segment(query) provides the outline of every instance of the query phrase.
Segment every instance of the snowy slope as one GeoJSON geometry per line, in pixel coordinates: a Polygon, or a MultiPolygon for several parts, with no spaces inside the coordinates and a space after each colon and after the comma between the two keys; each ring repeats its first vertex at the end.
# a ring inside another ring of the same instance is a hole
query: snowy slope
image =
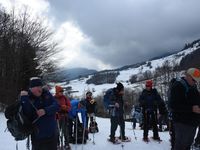
{"type": "MultiPolygon", "coordinates": [[[[127,136],[130,136],[132,139],[132,141],[128,143],[124,143],[124,150],[134,150],[132,149],[139,150],[168,150],[170,149],[169,136],[168,132],[164,132],[160,133],[160,136],[163,141],[160,143],[153,141],[147,144],[142,141],[142,136],[143,132],[140,130],[136,129],[135,131],[137,139],[138,140],[135,140],[133,132],[133,130],[131,130],[131,123],[127,121],[125,131],[127,136]]],[[[107,140],[109,133],[110,127],[110,123],[109,119],[105,119],[99,118],[95,119],[97,120],[100,132],[95,134],[94,138],[95,144],[94,146],[92,142],[93,138],[92,134],[89,134],[89,138],[92,139],[86,143],[88,144],[83,145],[83,150],[101,150],[105,149],[110,150],[122,150],[121,144],[119,145],[114,145],[111,143],[107,141],[107,140]]],[[[6,127],[6,120],[3,115],[4,114],[0,113],[0,121],[1,119],[0,126],[0,150],[14,150],[16,145],[15,146],[16,143],[12,137],[9,132],[4,132],[4,131],[6,127]]],[[[26,150],[26,141],[23,141],[18,143],[19,149],[20,150],[26,150]]],[[[73,150],[80,150],[82,149],[82,145],[75,145],[71,144],[73,150]]],[[[116,133],[116,136],[119,136],[119,129],[116,133]]],[[[150,131],[149,135],[152,136],[152,132],[150,131]]]]}
{"type": "MultiPolygon", "coordinates": [[[[131,68],[124,70],[120,71],[120,76],[119,74],[115,82],[122,82],[125,86],[125,87],[134,89],[135,91],[135,87],[139,87],[138,86],[137,84],[130,84],[127,82],[133,74],[134,75],[139,75],[143,73],[148,70],[152,71],[151,72],[155,71],[156,68],[162,66],[165,61],[168,60],[172,66],[180,63],[183,57],[184,57],[196,50],[200,47],[199,44],[200,46],[199,42],[192,46],[194,47],[189,48],[172,55],[162,58],[150,61],[147,61],[146,64],[142,65],[136,68],[131,68]],[[150,69],[147,65],[148,62],[152,63],[151,64],[151,68],[150,69]]],[[[71,86],[73,90],[80,91],[78,92],[73,94],[73,96],[82,97],[84,97],[83,96],[85,92],[86,91],[94,89],[95,91],[93,94],[94,96],[101,95],[105,90],[110,88],[116,86],[115,84],[101,84],[103,85],[86,84],[86,82],[91,76],[87,77],[89,78],[84,78],[80,80],[73,80],[67,85],[62,84],[62,85],[67,86],[71,86]]]]}

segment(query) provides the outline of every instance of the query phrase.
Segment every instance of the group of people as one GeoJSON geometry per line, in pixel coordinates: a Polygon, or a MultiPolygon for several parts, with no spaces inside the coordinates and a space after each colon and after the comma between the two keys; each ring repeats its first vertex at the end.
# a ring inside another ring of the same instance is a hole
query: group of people
{"type": "Polygon", "coordinates": [[[143,134],[143,139],[145,142],[149,142],[148,133],[149,129],[152,128],[153,130],[153,139],[156,140],[161,141],[158,130],[158,123],[161,129],[161,124],[162,120],[165,120],[166,125],[169,130],[170,136],[171,146],[171,150],[189,150],[193,144],[200,147],[200,131],[198,127],[198,133],[195,139],[195,135],[197,132],[197,128],[200,124],[200,94],[197,88],[197,85],[200,80],[200,70],[196,68],[189,68],[185,73],[183,77],[179,78],[173,78],[169,84],[169,90],[167,94],[168,98],[168,102],[166,103],[163,101],[155,88],[152,88],[153,82],[152,80],[146,80],[145,88],[139,98],[139,105],[135,107],[133,115],[133,128],[137,127],[136,126],[136,122],[139,122],[144,131],[143,134]]]}
{"type": "MultiPolygon", "coordinates": [[[[81,122],[77,117],[77,113],[80,112],[81,114],[82,125],[84,129],[84,133],[86,140],[88,137],[88,122],[94,122],[97,105],[95,101],[92,97],[92,93],[90,91],[86,93],[86,98],[83,100],[70,100],[65,96],[63,94],[63,88],[59,86],[55,87],[56,94],[53,97],[50,92],[42,87],[43,85],[40,78],[31,78],[29,91],[21,91],[21,103],[24,112],[32,121],[38,119],[34,123],[35,130],[31,136],[32,142],[32,150],[56,150],[58,145],[62,142],[58,135],[61,135],[58,133],[64,133],[64,144],[67,148],[71,146],[69,144],[74,138],[76,133],[75,129],[77,128],[77,123],[81,122]]],[[[153,88],[153,80],[147,80],[145,84],[145,88],[142,92],[139,98],[139,105],[138,110],[140,107],[142,114],[142,120],[143,136],[143,140],[148,143],[149,139],[149,129],[153,128],[153,140],[161,141],[158,130],[158,117],[163,118],[160,116],[169,116],[169,122],[168,126],[170,130],[172,150],[189,150],[193,142],[197,127],[200,125],[200,95],[197,89],[197,84],[200,80],[200,71],[195,68],[191,68],[186,71],[184,76],[178,79],[174,79],[174,81],[170,88],[168,95],[169,103],[166,108],[165,103],[155,88],[153,88]]],[[[130,141],[129,137],[125,136],[124,105],[123,94],[124,96],[124,85],[121,83],[117,83],[117,86],[107,91],[103,99],[109,99],[106,103],[106,107],[109,111],[111,125],[110,130],[110,136],[109,141],[116,143],[120,140],[123,141],[130,141]],[[115,135],[118,125],[120,126],[120,136],[116,137],[115,135]]]]}
{"type": "Polygon", "coordinates": [[[96,106],[96,101],[92,97],[92,93],[87,91],[85,99],[81,100],[81,101],[74,99],[71,100],[64,95],[64,89],[60,86],[55,86],[55,93],[54,97],[46,88],[43,88],[43,84],[41,79],[37,77],[34,77],[30,79],[29,91],[21,91],[20,95],[20,99],[22,107],[24,113],[33,123],[33,127],[34,129],[32,135],[31,133],[32,150],[58,150],[61,146],[66,150],[71,150],[69,143],[73,143],[77,142],[78,134],[77,128],[80,127],[84,134],[83,141],[86,141],[88,138],[88,123],[90,118],[90,122],[95,122],[96,106]],[[80,113],[80,119],[78,113],[80,113]]]}

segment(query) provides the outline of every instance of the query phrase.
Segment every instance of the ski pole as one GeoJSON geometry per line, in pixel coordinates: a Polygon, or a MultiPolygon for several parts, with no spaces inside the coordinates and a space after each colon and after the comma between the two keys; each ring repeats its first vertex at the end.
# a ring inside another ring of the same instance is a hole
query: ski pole
{"type": "Polygon", "coordinates": [[[124,147],[122,133],[122,119],[120,122],[120,117],[118,115],[118,121],[120,124],[120,131],[121,143],[122,150],[124,150],[124,147]]]}
{"type": "MultiPolygon", "coordinates": [[[[61,124],[62,122],[61,127],[61,147],[63,150],[64,146],[63,142],[64,132],[64,124],[63,120],[60,121],[62,121],[61,124]]],[[[64,118],[60,118],[62,119],[64,118]]]]}
{"type": "Polygon", "coordinates": [[[84,143],[85,139],[85,135],[86,125],[86,120],[87,122],[86,117],[85,115],[84,120],[82,120],[83,125],[83,129],[82,142],[82,150],[83,150],[83,146],[85,142],[84,143]]]}
{"type": "Polygon", "coordinates": [[[133,128],[133,132],[134,134],[135,140],[137,140],[136,133],[135,135],[135,130],[133,128]]]}
{"type": "MultiPolygon", "coordinates": [[[[133,127],[133,131],[135,139],[137,140],[137,138],[133,127]]],[[[133,126],[132,122],[131,121],[131,126],[133,126]]]]}
{"type": "Polygon", "coordinates": [[[77,150],[77,134],[78,128],[77,130],[78,126],[77,119],[78,121],[77,116],[76,114],[76,120],[75,118],[76,125],[76,129],[75,142],[75,150],[77,150]]]}
{"type": "Polygon", "coordinates": [[[95,144],[94,138],[95,128],[95,121],[96,119],[94,115],[93,118],[93,131],[94,129],[93,134],[93,144],[95,144]]]}
{"type": "MultiPolygon", "coordinates": [[[[60,133],[61,131],[59,121],[57,118],[57,124],[59,137],[59,141],[61,140],[61,136],[60,133]]],[[[60,144],[59,142],[59,146],[60,148],[60,144]]]]}

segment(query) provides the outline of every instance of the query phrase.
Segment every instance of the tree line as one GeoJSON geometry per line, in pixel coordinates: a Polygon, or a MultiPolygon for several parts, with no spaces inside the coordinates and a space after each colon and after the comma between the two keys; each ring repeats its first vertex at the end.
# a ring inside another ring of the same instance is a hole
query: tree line
{"type": "Polygon", "coordinates": [[[20,90],[27,89],[29,84],[29,78],[34,76],[38,76],[45,77],[47,73],[53,71],[56,67],[54,62],[51,61],[50,57],[59,51],[58,48],[58,44],[53,42],[53,33],[47,26],[43,25],[42,21],[38,18],[33,18],[28,12],[25,8],[22,13],[15,13],[14,8],[10,13],[6,12],[4,8],[1,7],[0,10],[0,86],[0,104],[6,105],[11,103],[17,99],[20,90]]]}

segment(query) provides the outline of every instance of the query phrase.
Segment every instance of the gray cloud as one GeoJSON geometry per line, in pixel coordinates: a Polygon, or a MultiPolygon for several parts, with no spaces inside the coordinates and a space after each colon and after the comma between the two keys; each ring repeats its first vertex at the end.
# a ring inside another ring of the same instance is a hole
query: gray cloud
{"type": "Polygon", "coordinates": [[[82,49],[90,56],[100,60],[106,64],[110,64],[114,67],[130,64],[148,59],[152,57],[183,48],[184,43],[190,42],[200,37],[200,8],[199,10],[200,0],[121,0],[101,0],[97,1],[91,0],[49,0],[53,15],[56,15],[57,20],[61,23],[68,20],[75,22],[84,34],[90,38],[95,46],[95,49],[90,49],[90,47],[84,48],[82,49]]]}

